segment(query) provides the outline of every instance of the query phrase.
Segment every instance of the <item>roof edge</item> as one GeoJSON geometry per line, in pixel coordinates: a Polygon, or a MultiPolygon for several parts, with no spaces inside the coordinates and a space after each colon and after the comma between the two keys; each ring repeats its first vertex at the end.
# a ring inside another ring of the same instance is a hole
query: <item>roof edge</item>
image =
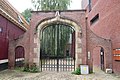
{"type": "Polygon", "coordinates": [[[23,25],[21,24],[8,14],[3,10],[0,8],[0,11],[3,13],[0,13],[1,15],[5,17],[6,19],[7,17],[9,21],[14,22],[12,23],[18,26],[18,27],[26,31],[27,31],[27,28],[23,25]],[[5,15],[3,15],[3,14],[4,14],[5,15]]]}
{"type": "Polygon", "coordinates": [[[78,11],[76,12],[82,11],[86,12],[86,9],[81,9],[79,10],[45,10],[41,11],[43,10],[39,11],[31,11],[32,13],[41,12],[54,12],[58,11],[63,12],[69,12],[78,11]]]}

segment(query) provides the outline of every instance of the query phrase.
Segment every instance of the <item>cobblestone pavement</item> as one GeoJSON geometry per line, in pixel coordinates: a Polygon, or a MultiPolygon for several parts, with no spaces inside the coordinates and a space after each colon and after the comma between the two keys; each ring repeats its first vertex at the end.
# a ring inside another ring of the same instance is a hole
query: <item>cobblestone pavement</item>
{"type": "Polygon", "coordinates": [[[95,73],[87,75],[75,75],[70,73],[72,72],[57,72],[59,73],[55,72],[46,72],[32,73],[23,72],[16,70],[4,70],[6,71],[1,71],[0,74],[0,80],[120,80],[120,74],[119,76],[114,74],[106,74],[103,72],[102,71],[98,73],[95,73]]]}

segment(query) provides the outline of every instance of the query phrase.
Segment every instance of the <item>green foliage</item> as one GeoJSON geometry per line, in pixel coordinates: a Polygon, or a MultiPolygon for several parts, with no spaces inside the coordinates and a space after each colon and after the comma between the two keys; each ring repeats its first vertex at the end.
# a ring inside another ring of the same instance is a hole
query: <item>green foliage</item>
{"type": "Polygon", "coordinates": [[[29,64],[25,64],[25,65],[23,69],[24,72],[30,72],[35,73],[39,71],[39,70],[34,62],[33,65],[29,66],[29,64]]]}
{"type": "Polygon", "coordinates": [[[33,73],[40,71],[39,70],[36,65],[35,62],[34,64],[30,66],[29,71],[33,73]]]}
{"type": "Polygon", "coordinates": [[[81,72],[80,68],[75,68],[77,69],[73,72],[72,73],[72,74],[79,75],[81,74],[81,72]]]}
{"type": "Polygon", "coordinates": [[[31,1],[33,5],[37,11],[42,10],[67,10],[70,5],[71,1],[72,0],[31,0],[31,1]]]}
{"type": "Polygon", "coordinates": [[[26,21],[30,22],[31,14],[32,9],[26,9],[25,11],[21,13],[26,20],[26,21]]]}
{"type": "Polygon", "coordinates": [[[22,71],[24,70],[24,67],[15,67],[15,70],[22,71]]]}
{"type": "Polygon", "coordinates": [[[26,63],[23,68],[23,71],[28,72],[29,72],[29,65],[30,64],[26,63]]]}
{"type": "Polygon", "coordinates": [[[92,74],[93,72],[93,70],[90,70],[89,73],[92,74]]]}

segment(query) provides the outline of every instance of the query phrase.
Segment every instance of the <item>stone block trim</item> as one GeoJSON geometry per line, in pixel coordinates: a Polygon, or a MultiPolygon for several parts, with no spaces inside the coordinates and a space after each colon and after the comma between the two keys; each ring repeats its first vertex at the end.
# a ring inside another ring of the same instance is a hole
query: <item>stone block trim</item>
{"type": "MultiPolygon", "coordinates": [[[[83,44],[81,38],[80,39],[81,35],[78,34],[81,34],[82,30],[81,32],[82,28],[85,28],[84,24],[85,26],[85,24],[83,20],[85,19],[85,15],[84,17],[83,13],[84,15],[84,11],[79,11],[73,12],[72,11],[72,15],[77,15],[79,13],[82,15],[79,15],[83,17],[79,19],[80,20],[82,24],[80,24],[78,20],[74,18],[74,16],[72,18],[71,15],[68,14],[71,13],[71,12],[67,11],[69,12],[60,12],[60,15],[58,16],[54,16],[55,13],[53,12],[47,12],[49,13],[42,12],[38,12],[37,16],[36,13],[37,12],[33,12],[31,20],[31,24],[32,28],[31,26],[31,32],[29,33],[33,34],[31,36],[31,40],[30,44],[34,44],[33,43],[35,44],[31,46],[31,52],[32,50],[35,55],[36,53],[38,56],[32,58],[34,58],[36,59],[35,60],[33,59],[34,62],[39,63],[40,63],[39,61],[41,60],[37,59],[36,58],[38,58],[41,56],[39,55],[38,54],[40,54],[40,39],[41,41],[40,36],[42,31],[46,26],[46,25],[56,22],[60,22],[65,23],[72,26],[72,27],[75,31],[75,39],[76,37],[75,42],[75,51],[76,55],[75,53],[76,57],[76,66],[80,64],[82,64],[82,58],[81,60],[80,58],[78,62],[78,57],[77,55],[78,53],[82,53],[82,45],[80,44],[83,44]],[[41,15],[43,14],[47,16],[45,16],[41,15]],[[67,14],[63,14],[63,13],[67,13],[67,14]],[[82,25],[84,26],[79,26],[82,25]],[[72,19],[73,18],[75,19],[72,19]],[[39,50],[36,50],[37,49],[39,50]]],[[[31,55],[33,55],[32,53],[31,55]]]]}

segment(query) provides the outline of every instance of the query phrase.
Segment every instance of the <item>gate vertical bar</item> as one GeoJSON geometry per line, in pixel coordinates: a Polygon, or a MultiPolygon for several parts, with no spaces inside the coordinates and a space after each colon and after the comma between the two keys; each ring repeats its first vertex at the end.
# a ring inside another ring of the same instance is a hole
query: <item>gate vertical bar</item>
{"type": "MultiPolygon", "coordinates": [[[[63,38],[64,30],[64,26],[62,24],[62,37],[61,35],[62,39],[62,48],[63,46],[63,40],[64,36],[63,38]]],[[[65,55],[64,50],[62,50],[63,56],[63,72],[64,70],[64,63],[65,55]]],[[[64,49],[63,47],[62,49],[64,49]]]]}
{"type": "Polygon", "coordinates": [[[57,34],[56,32],[57,36],[57,73],[59,70],[59,49],[58,51],[59,47],[59,25],[58,23],[57,30],[57,34]]]}
{"type": "Polygon", "coordinates": [[[75,70],[75,59],[76,61],[75,52],[75,45],[76,47],[75,42],[76,38],[75,37],[76,35],[74,30],[74,34],[73,32],[74,35],[73,36],[74,42],[73,40],[74,48],[74,72],[75,70]]]}
{"type": "MultiPolygon", "coordinates": [[[[54,57],[55,57],[56,49],[56,45],[55,47],[56,44],[56,40],[55,42],[56,38],[56,33],[55,35],[56,31],[56,26],[54,24],[54,53],[53,57],[54,57]]],[[[55,70],[55,59],[53,58],[54,62],[54,72],[55,70]]]]}
{"type": "Polygon", "coordinates": [[[43,47],[43,39],[44,41],[43,36],[43,32],[42,30],[42,35],[41,44],[40,51],[40,55],[41,67],[41,72],[42,70],[42,59],[43,47]]]}

